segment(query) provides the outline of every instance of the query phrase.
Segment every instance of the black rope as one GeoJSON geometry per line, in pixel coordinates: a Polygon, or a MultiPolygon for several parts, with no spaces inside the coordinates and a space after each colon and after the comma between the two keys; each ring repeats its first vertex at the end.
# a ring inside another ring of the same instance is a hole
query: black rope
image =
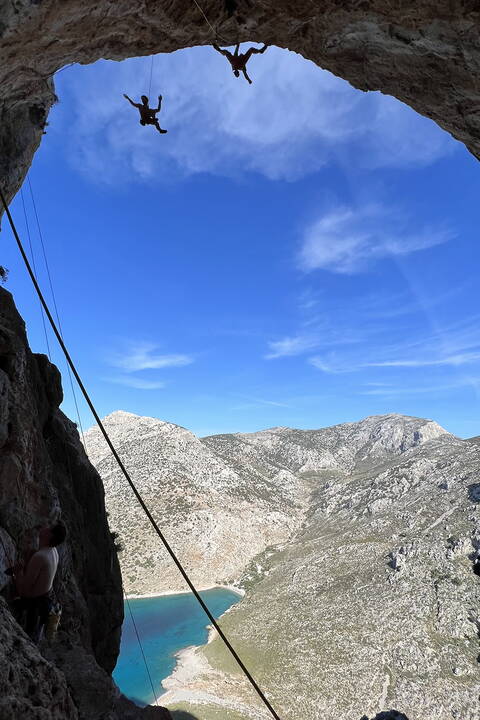
{"type": "Polygon", "coordinates": [[[152,54],[151,58],[150,71],[149,84],[148,97],[150,98],[152,82],[153,64],[154,60],[154,56],[152,54]]]}
{"type": "Polygon", "coordinates": [[[4,207],[8,220],[27,270],[36,290],[51,326],[82,393],[103,436],[119,467],[152,526],[174,562],[183,578],[194,595],[217,632],[256,692],[276,720],[281,720],[276,712],[244,664],[201,597],[154,519],[118,454],[99,416],[81,379],[59,332],[33,272],[19,236],[2,190],[0,188],[0,198],[4,207]]]}
{"type": "MultiPolygon", "coordinates": [[[[50,269],[46,253],[42,230],[40,224],[30,178],[28,177],[28,183],[39,236],[46,270],[47,274],[58,326],[61,335],[63,340],[63,333],[58,310],[50,269]]],[[[75,407],[84,447],[86,449],[85,439],[81,419],[72,377],[69,365],[67,363],[67,370],[75,407]]],[[[42,320],[43,318],[43,310],[42,312],[42,320]]]]}
{"type": "MultiPolygon", "coordinates": [[[[26,209],[24,197],[23,190],[20,191],[27,234],[29,242],[30,251],[32,260],[34,273],[37,275],[37,272],[32,242],[29,225],[26,209]]],[[[51,355],[48,337],[43,308],[40,301],[39,306],[45,338],[47,350],[48,357],[51,363],[51,355]]]]}
{"type": "Polygon", "coordinates": [[[154,687],[151,675],[143,648],[142,644],[135,620],[133,614],[127,594],[122,584],[124,596],[127,604],[134,629],[139,645],[145,666],[150,683],[155,703],[158,707],[158,699],[154,687]]]}

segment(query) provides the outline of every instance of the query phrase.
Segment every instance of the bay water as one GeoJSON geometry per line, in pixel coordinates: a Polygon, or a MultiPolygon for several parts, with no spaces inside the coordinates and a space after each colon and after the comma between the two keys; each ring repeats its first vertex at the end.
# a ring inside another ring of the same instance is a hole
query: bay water
{"type": "MultiPolygon", "coordinates": [[[[153,693],[130,612],[133,616],[157,698],[165,691],[160,682],[173,672],[176,662],[174,654],[181,650],[193,645],[201,645],[207,643],[209,619],[192,593],[183,593],[145,598],[131,598],[125,605],[125,613],[119,659],[113,674],[114,679],[122,693],[141,706],[153,703],[153,693]]],[[[212,614],[216,619],[241,598],[238,594],[221,587],[200,592],[200,595],[212,614]]]]}

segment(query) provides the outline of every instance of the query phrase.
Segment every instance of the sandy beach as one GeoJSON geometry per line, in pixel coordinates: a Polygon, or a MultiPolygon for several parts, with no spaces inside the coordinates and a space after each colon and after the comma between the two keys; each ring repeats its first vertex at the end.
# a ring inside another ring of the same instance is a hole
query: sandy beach
{"type": "MultiPolygon", "coordinates": [[[[130,594],[126,593],[128,599],[136,599],[160,597],[170,595],[175,595],[190,594],[191,592],[189,589],[180,591],[178,590],[173,591],[171,590],[162,591],[144,594],[130,594]]],[[[245,595],[245,591],[242,589],[232,585],[218,584],[198,587],[196,589],[200,592],[208,590],[222,588],[230,591],[242,597],[245,595]]]]}

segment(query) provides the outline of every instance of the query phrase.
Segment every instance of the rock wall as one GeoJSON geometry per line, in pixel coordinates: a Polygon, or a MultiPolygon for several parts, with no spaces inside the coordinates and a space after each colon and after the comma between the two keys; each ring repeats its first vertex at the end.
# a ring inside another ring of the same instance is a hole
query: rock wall
{"type": "MultiPolygon", "coordinates": [[[[226,45],[241,41],[262,41],[297,52],[363,90],[378,90],[396,97],[432,119],[466,145],[476,157],[480,157],[480,6],[477,0],[419,0],[415,3],[393,2],[386,0],[282,0],[202,0],[199,4],[218,35],[216,40],[226,45]],[[238,8],[229,18],[226,5],[238,8]]],[[[119,60],[133,56],[172,51],[190,46],[210,44],[216,36],[192,0],[69,0],[0,0],[0,177],[9,199],[17,191],[39,144],[50,107],[55,100],[52,73],[70,63],[89,64],[101,58],[119,60]]]]}
{"type": "Polygon", "coordinates": [[[123,598],[119,567],[105,512],[103,484],[86,457],[75,426],[59,409],[62,398],[60,374],[44,355],[33,355],[28,347],[24,324],[17,312],[11,294],[1,288],[0,293],[0,537],[0,653],[0,720],[46,720],[78,718],[139,718],[143,712],[120,695],[109,675],[116,663],[123,613],[123,598]],[[63,607],[62,621],[56,642],[49,647],[35,647],[16,623],[7,606],[10,592],[9,579],[2,570],[18,560],[36,537],[35,527],[62,518],[68,529],[68,540],[61,550],[61,563],[56,582],[56,590],[63,607]]]}

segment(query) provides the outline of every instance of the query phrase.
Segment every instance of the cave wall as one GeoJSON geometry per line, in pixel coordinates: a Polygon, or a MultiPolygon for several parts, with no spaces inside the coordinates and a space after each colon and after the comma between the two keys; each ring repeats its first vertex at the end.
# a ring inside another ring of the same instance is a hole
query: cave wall
{"type": "MultiPolygon", "coordinates": [[[[217,41],[225,45],[241,41],[267,42],[294,51],[346,80],[361,90],[378,90],[396,97],[432,119],[466,146],[476,157],[480,157],[480,5],[479,0],[420,0],[413,2],[380,0],[236,0],[237,12],[230,18],[225,9],[225,0],[201,0],[200,5],[217,34],[217,41]]],[[[193,0],[0,0],[0,177],[9,200],[18,190],[42,137],[49,110],[55,99],[52,73],[72,62],[87,64],[102,58],[118,60],[133,56],[172,51],[190,46],[210,44],[216,37],[193,0]]]]}
{"type": "MultiPolygon", "coordinates": [[[[100,665],[110,672],[115,664],[123,612],[121,581],[117,557],[107,524],[101,480],[87,459],[74,424],[58,409],[63,397],[60,374],[44,355],[35,355],[29,350],[23,322],[17,312],[9,292],[0,290],[0,524],[9,546],[14,548],[14,555],[21,554],[36,538],[34,528],[62,517],[68,528],[69,538],[62,550],[61,571],[58,578],[58,588],[65,610],[64,628],[72,639],[91,649],[100,665]]],[[[7,581],[2,572],[0,580],[7,581]]]]}

